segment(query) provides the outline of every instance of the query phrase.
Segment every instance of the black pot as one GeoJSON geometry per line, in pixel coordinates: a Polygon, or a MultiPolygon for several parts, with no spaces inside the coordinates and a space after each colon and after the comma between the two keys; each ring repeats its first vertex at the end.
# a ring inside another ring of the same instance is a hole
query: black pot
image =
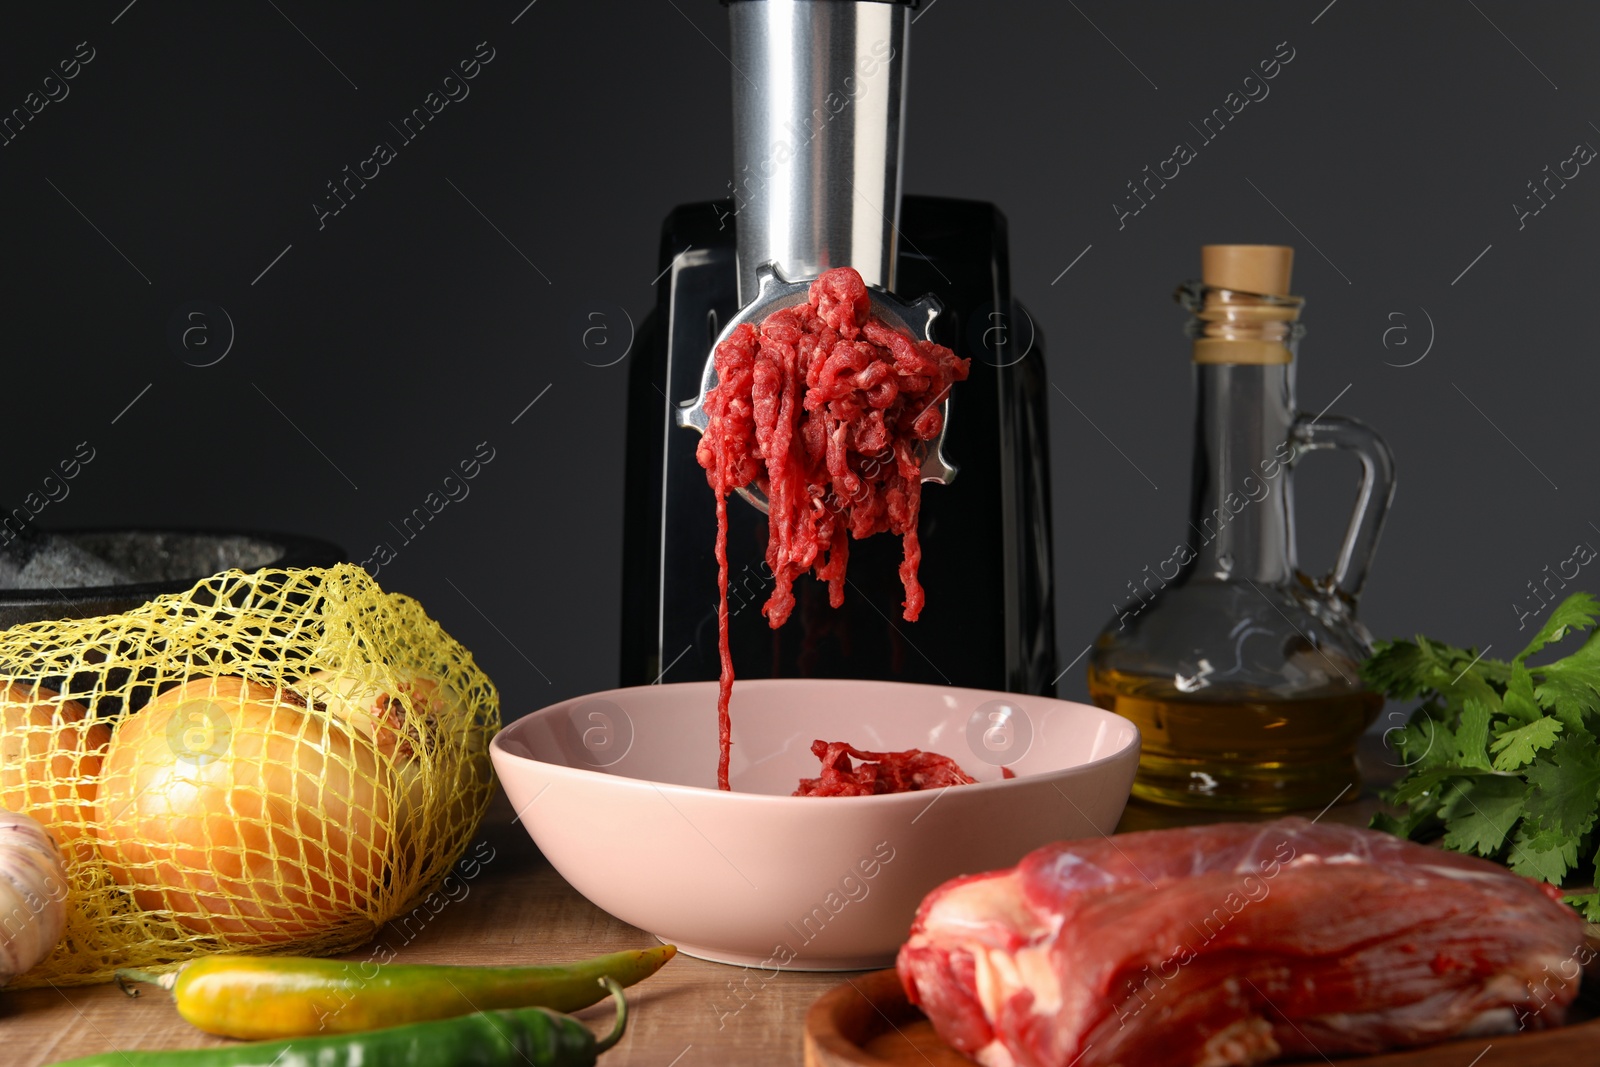
{"type": "Polygon", "coordinates": [[[202,578],[233,568],[249,571],[265,568],[327,567],[347,559],[342,549],[328,542],[289,534],[255,531],[93,529],[49,532],[108,562],[134,580],[120,585],[30,589],[0,589],[0,629],[30,622],[117,614],[144,604],[157,595],[186,591],[202,578]]]}

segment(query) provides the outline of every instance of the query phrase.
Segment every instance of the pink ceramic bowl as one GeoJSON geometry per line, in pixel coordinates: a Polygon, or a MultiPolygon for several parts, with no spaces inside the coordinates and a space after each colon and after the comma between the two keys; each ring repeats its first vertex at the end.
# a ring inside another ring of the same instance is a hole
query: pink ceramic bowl
{"type": "Polygon", "coordinates": [[[754,967],[819,970],[876,968],[890,965],[922,896],[949,877],[1012,865],[1026,852],[1050,841],[1112,832],[1127,801],[1139,754],[1138,730],[1126,719],[1094,707],[1050,698],[939,686],[836,680],[754,680],[737,682],[733,698],[732,793],[716,790],[716,682],[624,688],[562,702],[519,719],[500,731],[491,748],[494,765],[524,828],[558,871],[594,904],[697,957],[754,967]],[[934,791],[852,798],[792,798],[798,779],[819,773],[809,745],[818,738],[876,750],[928,749],[955,758],[979,783],[934,791]],[[1002,762],[1018,777],[1002,781],[1002,762]]]}

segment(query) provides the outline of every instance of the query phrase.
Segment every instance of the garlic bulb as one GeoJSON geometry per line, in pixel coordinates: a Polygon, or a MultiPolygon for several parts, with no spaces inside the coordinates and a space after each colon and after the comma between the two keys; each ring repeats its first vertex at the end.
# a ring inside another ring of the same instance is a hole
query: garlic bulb
{"type": "Polygon", "coordinates": [[[0,987],[34,966],[52,952],[65,930],[67,886],[65,869],[54,841],[41,825],[32,818],[0,809],[0,987]]]}

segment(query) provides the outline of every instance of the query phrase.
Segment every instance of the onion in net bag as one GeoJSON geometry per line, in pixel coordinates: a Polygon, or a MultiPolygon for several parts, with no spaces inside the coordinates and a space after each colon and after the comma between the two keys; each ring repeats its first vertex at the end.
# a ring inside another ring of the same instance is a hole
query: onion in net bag
{"type": "Polygon", "coordinates": [[[62,846],[70,880],[67,933],[53,954],[14,983],[19,986],[104,981],[119,967],[151,967],[218,951],[278,951],[323,954],[353,949],[436,890],[469,843],[492,792],[488,743],[499,724],[498,693],[468,653],[406,596],[385,593],[357,566],[324,569],[229,571],[118,616],[29,624],[0,632],[0,806],[42,821],[62,846]]]}

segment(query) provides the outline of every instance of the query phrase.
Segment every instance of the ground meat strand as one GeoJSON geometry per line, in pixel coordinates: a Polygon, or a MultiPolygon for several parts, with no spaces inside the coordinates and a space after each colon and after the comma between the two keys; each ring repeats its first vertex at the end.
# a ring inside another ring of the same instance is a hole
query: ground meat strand
{"type": "Polygon", "coordinates": [[[810,750],[823,763],[819,778],[802,778],[793,796],[864,796],[942,788],[948,786],[973,784],[976,780],[968,775],[949,757],[916,749],[884,753],[861,750],[846,743],[815,740],[810,750]],[[851,756],[864,762],[853,768],[851,756]]]}
{"type": "Polygon", "coordinates": [[[869,292],[857,271],[847,267],[827,271],[811,284],[808,303],[773,313],[758,327],[743,323],[717,347],[714,358],[718,384],[706,395],[707,426],[696,452],[717,498],[716,556],[719,569],[719,787],[727,790],[731,732],[728,708],[734,672],[728,646],[726,496],[752,483],[769,501],[769,536],[766,559],[775,584],[763,612],[774,630],[786,621],[794,607],[793,580],[809,571],[828,585],[830,606],[843,604],[849,541],[888,531],[902,537],[904,555],[898,572],[905,590],[904,619],[916,621],[926,600],[917,576],[922,552],[917,536],[923,447],[942,430],[942,402],[953,383],[967,378],[970,364],[947,348],[897,330],[871,313],[869,292]]]}

